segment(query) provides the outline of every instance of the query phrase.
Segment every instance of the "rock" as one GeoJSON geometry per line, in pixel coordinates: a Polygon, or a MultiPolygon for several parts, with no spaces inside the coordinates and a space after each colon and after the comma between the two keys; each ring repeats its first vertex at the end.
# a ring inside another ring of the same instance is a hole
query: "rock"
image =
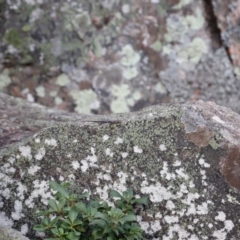
{"type": "Polygon", "coordinates": [[[0,1],[0,53],[0,91],[34,101],[46,106],[81,113],[90,113],[99,114],[136,111],[154,104],[170,102],[185,102],[191,100],[200,100],[213,101],[240,113],[240,69],[239,18],[239,0],[205,0],[133,1],[129,0],[121,1],[109,1],[101,2],[85,0],[80,1],[74,0],[68,1],[64,0],[52,1],[47,0],[31,1],[0,1]]]}
{"type": "Polygon", "coordinates": [[[9,135],[4,137],[4,132],[1,133],[0,164],[0,200],[1,208],[0,217],[2,226],[10,227],[21,232],[31,239],[37,236],[32,228],[39,220],[35,215],[36,210],[46,208],[47,201],[52,195],[48,185],[49,180],[73,182],[72,191],[80,193],[87,188],[93,198],[106,200],[108,196],[108,190],[112,188],[121,192],[127,188],[132,188],[135,193],[149,198],[150,204],[147,208],[140,211],[139,222],[146,235],[147,239],[207,239],[236,240],[240,238],[239,220],[240,212],[240,116],[227,108],[219,106],[212,102],[199,101],[194,103],[157,105],[134,113],[100,116],[87,116],[72,114],[68,114],[27,103],[23,108],[25,103],[1,94],[2,106],[0,103],[1,128],[9,135]],[[15,126],[15,131],[11,133],[8,126],[15,126]]]}
{"type": "Polygon", "coordinates": [[[0,227],[0,239],[3,240],[28,240],[29,238],[24,237],[21,233],[11,228],[5,227],[0,227]]]}

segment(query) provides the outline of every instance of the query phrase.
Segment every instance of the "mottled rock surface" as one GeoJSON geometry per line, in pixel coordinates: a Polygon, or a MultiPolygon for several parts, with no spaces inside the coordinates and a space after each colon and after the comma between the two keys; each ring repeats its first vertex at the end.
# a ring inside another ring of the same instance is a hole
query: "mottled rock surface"
{"type": "Polygon", "coordinates": [[[213,102],[231,108],[240,114],[240,73],[239,66],[240,60],[239,19],[240,0],[232,0],[119,0],[60,0],[56,1],[44,0],[8,0],[0,2],[0,91],[51,107],[55,107],[62,110],[73,111],[84,114],[100,114],[136,111],[153,104],[181,102],[200,99],[213,102]]]}
{"type": "Polygon", "coordinates": [[[15,136],[9,136],[8,142],[0,148],[0,204],[1,209],[0,216],[2,226],[15,229],[32,239],[36,233],[31,229],[38,220],[34,215],[37,209],[46,207],[47,199],[53,196],[47,183],[50,179],[58,181],[70,181],[74,183],[72,191],[79,193],[87,189],[95,199],[107,199],[109,188],[122,191],[131,186],[136,194],[149,197],[150,205],[145,209],[140,209],[140,215],[138,220],[148,239],[170,240],[177,239],[198,239],[239,240],[240,234],[240,116],[229,109],[219,106],[212,102],[199,101],[195,103],[157,105],[135,113],[93,117],[88,117],[86,122],[81,121],[85,116],[70,114],[67,119],[65,114],[34,105],[27,105],[28,114],[23,118],[20,113],[23,109],[23,103],[4,95],[0,95],[5,104],[5,108],[0,108],[1,117],[0,123],[6,125],[9,118],[9,125],[18,123],[22,130],[24,125],[30,128],[28,135],[21,135],[17,141],[11,143],[10,139],[15,136]],[[41,120],[37,130],[31,133],[31,129],[37,119],[41,120]],[[30,120],[36,111],[35,121],[30,120]],[[61,121],[53,120],[57,116],[61,121]],[[13,114],[17,109],[19,114],[13,114]]]}

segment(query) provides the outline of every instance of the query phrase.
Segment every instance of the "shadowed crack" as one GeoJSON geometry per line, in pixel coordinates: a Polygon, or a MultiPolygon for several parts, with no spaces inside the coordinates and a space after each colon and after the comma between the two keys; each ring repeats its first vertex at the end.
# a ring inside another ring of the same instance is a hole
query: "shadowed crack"
{"type": "Polygon", "coordinates": [[[232,63],[232,59],[230,54],[229,49],[224,43],[221,37],[221,31],[219,27],[218,26],[218,21],[216,15],[215,15],[212,1],[207,0],[203,0],[203,6],[206,14],[205,19],[206,17],[207,26],[210,32],[212,40],[213,40],[213,47],[215,50],[221,47],[222,45],[226,51],[228,57],[231,63],[232,63]]]}

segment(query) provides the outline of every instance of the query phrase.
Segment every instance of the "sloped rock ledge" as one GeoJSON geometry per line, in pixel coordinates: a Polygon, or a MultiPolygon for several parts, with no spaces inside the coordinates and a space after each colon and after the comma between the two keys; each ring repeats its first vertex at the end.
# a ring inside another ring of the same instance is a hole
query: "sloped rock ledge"
{"type": "Polygon", "coordinates": [[[37,209],[46,207],[47,199],[52,196],[47,183],[51,178],[58,181],[69,180],[74,182],[72,190],[78,193],[86,189],[96,198],[106,199],[108,190],[112,188],[122,191],[129,187],[133,189],[136,194],[149,196],[150,202],[149,207],[140,211],[139,221],[148,239],[240,239],[240,193],[240,116],[229,109],[217,105],[212,102],[197,101],[196,103],[157,105],[135,113],[104,116],[85,116],[56,111],[14,99],[0,93],[0,119],[1,123],[0,148],[0,198],[1,208],[0,216],[2,229],[8,226],[19,231],[30,238],[36,237],[31,227],[38,221],[34,216],[37,209]]]}

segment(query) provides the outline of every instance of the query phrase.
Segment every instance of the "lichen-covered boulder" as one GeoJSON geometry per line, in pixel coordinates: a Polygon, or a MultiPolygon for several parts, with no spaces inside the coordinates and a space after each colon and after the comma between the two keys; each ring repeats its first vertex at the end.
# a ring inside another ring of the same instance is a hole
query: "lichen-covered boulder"
{"type": "MultiPolygon", "coordinates": [[[[36,210],[46,208],[47,200],[53,196],[48,185],[48,180],[73,181],[72,191],[80,193],[84,190],[88,190],[93,198],[107,200],[109,188],[122,191],[129,187],[133,189],[136,194],[148,196],[150,204],[147,208],[141,210],[138,220],[148,239],[184,239],[199,240],[204,239],[235,240],[240,239],[240,128],[240,116],[228,109],[209,102],[200,101],[193,103],[154,106],[136,113],[93,117],[72,115],[66,116],[62,113],[62,121],[57,121],[56,115],[60,118],[60,113],[35,105],[26,109],[24,119],[19,112],[19,118],[13,114],[12,108],[21,109],[16,100],[10,99],[3,115],[4,110],[0,107],[2,117],[0,121],[6,127],[6,118],[12,123],[20,123],[19,131],[24,131],[23,126],[28,123],[28,128],[32,129],[34,122],[29,120],[27,113],[33,113],[35,108],[38,114],[35,118],[44,122],[42,129],[27,137],[22,138],[14,143],[9,142],[0,148],[0,222],[2,226],[12,227],[31,239],[36,237],[32,228],[39,220],[35,215],[36,210]]],[[[17,133],[11,132],[16,137],[17,133]]]]}

